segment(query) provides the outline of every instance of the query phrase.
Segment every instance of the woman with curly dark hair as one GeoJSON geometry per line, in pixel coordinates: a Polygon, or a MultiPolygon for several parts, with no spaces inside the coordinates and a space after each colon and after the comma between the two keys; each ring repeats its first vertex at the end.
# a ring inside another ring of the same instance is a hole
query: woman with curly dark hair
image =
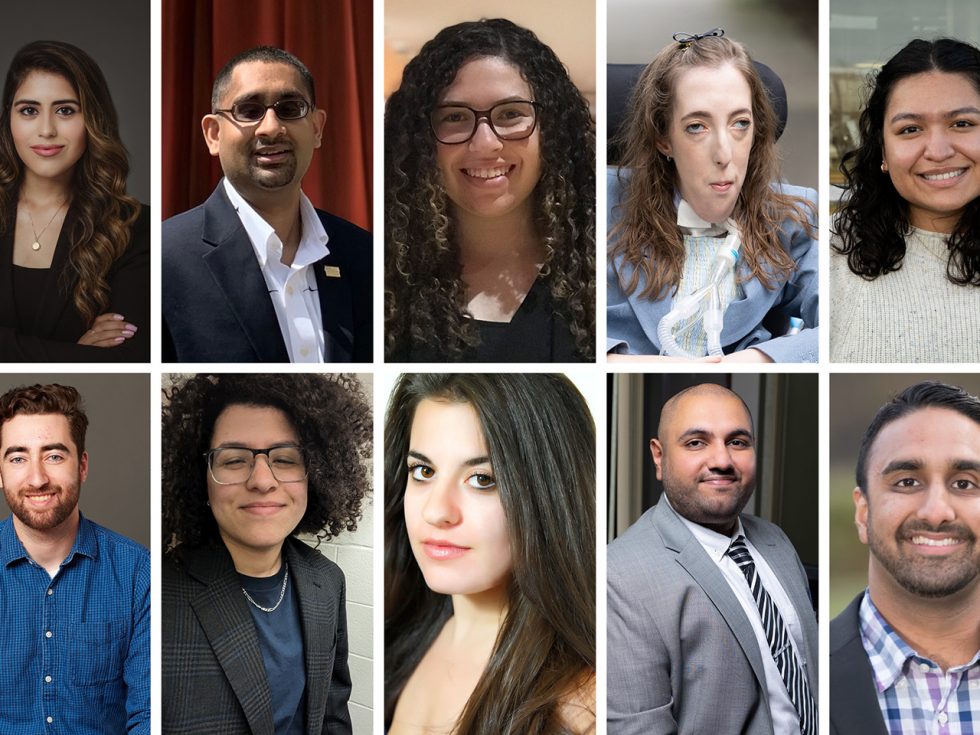
{"type": "Polygon", "coordinates": [[[104,76],[90,56],[76,46],[56,41],[37,41],[18,50],[7,73],[0,113],[0,362],[149,362],[149,214],[147,208],[126,193],[128,158],[120,139],[117,117],[104,76]]]}
{"type": "Polygon", "coordinates": [[[621,167],[607,176],[610,233],[607,281],[607,349],[610,360],[685,360],[710,355],[709,360],[764,362],[815,362],[818,358],[818,251],[815,238],[816,191],[780,183],[776,137],[777,119],[759,72],[743,45],[725,37],[722,28],[693,36],[678,34],[645,69],[635,86],[621,134],[621,167]],[[685,315],[684,301],[709,293],[714,288],[714,323],[697,311],[685,315]]]}
{"type": "Polygon", "coordinates": [[[400,377],[390,398],[385,427],[385,722],[388,735],[411,735],[436,732],[457,735],[569,735],[595,732],[595,437],[593,420],[582,396],[565,376],[544,374],[413,374],[400,377]]]}
{"type": "Polygon", "coordinates": [[[355,377],[317,374],[243,375],[222,374],[181,377],[165,395],[162,426],[163,539],[163,731],[173,734],[207,731],[216,735],[261,732],[280,734],[351,733],[348,705],[351,683],[348,667],[344,576],[338,566],[295,537],[304,533],[321,541],[356,527],[369,483],[372,425],[371,413],[355,377]]]}
{"type": "Polygon", "coordinates": [[[458,24],[440,31],[405,68],[400,88],[388,99],[385,114],[385,354],[388,361],[548,362],[594,360],[595,226],[594,123],[587,103],[552,50],[529,31],[501,18],[458,24]]]}
{"type": "Polygon", "coordinates": [[[914,39],[887,62],[869,82],[870,95],[860,117],[860,146],[842,156],[841,170],[846,178],[846,192],[836,219],[831,262],[832,316],[830,341],[831,359],[838,362],[980,362],[980,202],[980,48],[954,39],[943,38],[932,41],[914,39]]]}

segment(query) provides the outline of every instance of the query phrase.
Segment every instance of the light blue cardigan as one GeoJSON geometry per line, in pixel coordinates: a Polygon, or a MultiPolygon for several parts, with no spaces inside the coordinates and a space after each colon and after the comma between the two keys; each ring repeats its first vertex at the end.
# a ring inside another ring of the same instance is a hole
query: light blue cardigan
{"type": "MultiPolygon", "coordinates": [[[[818,242],[809,237],[799,225],[787,219],[780,234],[780,241],[797,265],[797,269],[786,283],[774,290],[765,289],[755,278],[742,282],[743,298],[732,302],[725,314],[721,340],[725,354],[753,347],[760,350],[776,362],[818,362],[818,242]],[[785,333],[790,317],[800,317],[805,327],[795,336],[773,336],[785,333]]],[[[618,272],[628,281],[633,269],[619,258],[609,258],[607,269],[607,352],[657,356],[661,351],[657,330],[660,320],[670,310],[671,298],[654,301],[638,297],[644,286],[642,274],[637,288],[629,297],[623,292],[618,272]]],[[[619,204],[621,189],[616,168],[607,170],[607,221],[610,231],[620,216],[619,204]]],[[[811,222],[816,229],[815,218],[817,195],[812,189],[781,184],[773,184],[783,193],[805,198],[814,204],[811,222]]]]}

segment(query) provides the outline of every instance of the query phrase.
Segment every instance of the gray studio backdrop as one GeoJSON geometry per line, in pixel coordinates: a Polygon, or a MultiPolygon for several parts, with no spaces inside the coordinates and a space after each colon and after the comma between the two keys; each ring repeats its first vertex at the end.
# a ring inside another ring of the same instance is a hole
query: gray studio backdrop
{"type": "MultiPolygon", "coordinates": [[[[80,507],[85,517],[139,542],[148,548],[150,543],[150,484],[149,433],[150,397],[149,376],[145,374],[0,374],[0,395],[12,388],[24,385],[55,383],[73,386],[81,393],[89,423],[86,439],[86,450],[89,456],[89,475],[80,492],[80,507]]],[[[0,517],[5,518],[9,515],[8,507],[0,493],[0,517]]]]}
{"type": "Polygon", "coordinates": [[[0,78],[5,79],[10,62],[17,50],[31,41],[42,40],[56,40],[70,43],[82,49],[96,61],[106,78],[119,117],[121,138],[129,153],[130,161],[128,191],[146,205],[150,202],[150,2],[143,0],[50,0],[42,3],[4,3],[0,20],[0,78]]]}

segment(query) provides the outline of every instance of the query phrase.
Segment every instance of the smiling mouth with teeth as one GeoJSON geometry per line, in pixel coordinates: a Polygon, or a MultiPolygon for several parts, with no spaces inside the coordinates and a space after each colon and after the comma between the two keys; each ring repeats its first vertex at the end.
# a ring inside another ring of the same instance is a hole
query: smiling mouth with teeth
{"type": "Polygon", "coordinates": [[[498,166],[500,167],[473,169],[463,169],[464,173],[468,176],[475,178],[486,179],[495,178],[506,175],[514,167],[510,166],[498,166]]]}
{"type": "Polygon", "coordinates": [[[920,536],[913,536],[911,540],[913,544],[937,547],[950,546],[956,545],[962,543],[962,539],[948,537],[941,539],[936,539],[920,536]]]}
{"type": "Polygon", "coordinates": [[[959,169],[959,170],[938,174],[922,174],[923,178],[930,181],[941,181],[956,178],[964,174],[967,169],[959,169]]]}

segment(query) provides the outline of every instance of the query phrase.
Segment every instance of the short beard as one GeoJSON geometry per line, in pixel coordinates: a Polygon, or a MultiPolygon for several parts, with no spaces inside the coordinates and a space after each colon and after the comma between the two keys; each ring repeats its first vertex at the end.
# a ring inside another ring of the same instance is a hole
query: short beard
{"type": "Polygon", "coordinates": [[[980,573],[980,569],[975,553],[962,558],[950,559],[943,556],[910,558],[902,554],[902,540],[918,532],[946,533],[964,540],[970,548],[976,549],[976,536],[965,527],[951,524],[941,524],[937,529],[918,521],[911,521],[901,524],[895,535],[896,551],[889,549],[874,532],[871,510],[869,506],[867,525],[868,546],[875,559],[895,580],[905,590],[918,597],[934,599],[950,596],[966,588],[980,573]]]}
{"type": "Polygon", "coordinates": [[[22,495],[26,490],[20,490],[16,495],[12,492],[7,492],[5,487],[5,499],[15,517],[27,527],[37,531],[48,531],[58,526],[71,516],[78,504],[80,484],[80,479],[67,486],[52,485],[48,488],[58,493],[58,502],[52,507],[39,511],[30,509],[22,495]]]}

